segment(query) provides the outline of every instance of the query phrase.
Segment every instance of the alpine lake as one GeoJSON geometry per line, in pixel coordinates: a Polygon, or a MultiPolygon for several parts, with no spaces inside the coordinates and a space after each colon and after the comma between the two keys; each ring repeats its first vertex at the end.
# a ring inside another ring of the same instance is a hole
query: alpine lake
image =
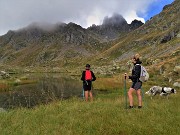
{"type": "MultiPolygon", "coordinates": [[[[44,104],[48,104],[49,103],[56,100],[63,100],[74,97],[82,98],[83,89],[82,86],[82,81],[80,80],[80,76],[74,76],[63,73],[28,73],[30,74],[25,74],[19,75],[15,74],[10,78],[14,78],[15,83],[9,82],[6,86],[6,87],[0,87],[0,108],[11,109],[23,107],[30,108],[32,108],[38,105],[44,104]]],[[[1,85],[2,86],[2,82],[1,85]]]]}

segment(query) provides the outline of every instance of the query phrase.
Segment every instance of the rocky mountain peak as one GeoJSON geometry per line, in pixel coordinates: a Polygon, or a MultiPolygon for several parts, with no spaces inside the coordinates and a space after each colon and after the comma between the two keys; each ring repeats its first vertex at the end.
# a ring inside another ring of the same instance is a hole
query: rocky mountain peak
{"type": "Polygon", "coordinates": [[[127,21],[124,19],[122,15],[115,13],[111,16],[113,17],[109,17],[107,16],[104,18],[102,26],[114,26],[127,25],[127,21]]]}
{"type": "Polygon", "coordinates": [[[145,24],[140,21],[135,19],[135,20],[132,21],[130,25],[131,30],[132,29],[135,29],[143,25],[143,24],[145,24]]]}
{"type": "Polygon", "coordinates": [[[69,27],[78,28],[82,29],[83,28],[79,25],[75,23],[71,22],[67,24],[66,27],[69,27]]]}
{"type": "Polygon", "coordinates": [[[139,27],[144,24],[141,21],[135,20],[129,25],[125,19],[124,19],[122,15],[115,13],[110,17],[108,17],[106,16],[103,21],[102,25],[96,26],[97,25],[93,25],[87,29],[89,29],[89,30],[101,35],[102,36],[107,39],[109,40],[114,39],[115,39],[120,36],[122,35],[122,36],[126,33],[128,33],[133,30],[139,27]]]}

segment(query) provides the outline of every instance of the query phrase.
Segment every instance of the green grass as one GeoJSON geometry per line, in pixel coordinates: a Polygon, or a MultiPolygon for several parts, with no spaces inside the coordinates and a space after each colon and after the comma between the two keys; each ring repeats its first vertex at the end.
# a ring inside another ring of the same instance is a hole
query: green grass
{"type": "MultiPolygon", "coordinates": [[[[118,89],[111,92],[112,93],[102,94],[96,95],[96,96],[93,102],[86,102],[81,99],[75,98],[64,101],[55,101],[48,105],[42,105],[32,109],[28,109],[22,108],[8,111],[4,113],[0,113],[0,133],[3,135],[64,135],[162,135],[166,134],[177,135],[180,131],[180,109],[179,104],[180,98],[179,94],[171,95],[168,101],[166,98],[158,96],[151,100],[150,97],[146,96],[145,95],[144,106],[141,110],[136,108],[130,110],[125,108],[125,103],[123,93],[123,89],[118,89]]],[[[137,106],[137,100],[134,94],[135,104],[137,106]]]]}

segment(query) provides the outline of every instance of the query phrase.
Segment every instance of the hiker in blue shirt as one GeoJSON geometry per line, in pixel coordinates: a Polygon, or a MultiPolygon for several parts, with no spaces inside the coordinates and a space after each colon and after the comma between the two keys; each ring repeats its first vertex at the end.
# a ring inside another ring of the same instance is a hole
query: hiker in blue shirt
{"type": "Polygon", "coordinates": [[[96,79],[95,75],[94,74],[90,69],[90,65],[88,64],[86,64],[86,70],[82,72],[82,76],[81,79],[83,82],[83,87],[85,94],[85,100],[88,101],[88,95],[90,95],[91,101],[93,100],[92,89],[92,81],[95,81],[96,79]]]}
{"type": "Polygon", "coordinates": [[[128,78],[132,80],[132,85],[129,90],[128,93],[129,103],[129,105],[130,103],[129,108],[133,108],[133,97],[132,95],[134,91],[136,92],[138,99],[138,108],[142,108],[142,99],[141,92],[142,82],[139,80],[141,72],[141,65],[139,64],[143,63],[139,60],[140,55],[139,54],[135,54],[137,55],[134,55],[132,59],[132,64],[133,62],[134,66],[132,70],[132,74],[133,75],[129,76],[126,74],[124,75],[128,78]]]}

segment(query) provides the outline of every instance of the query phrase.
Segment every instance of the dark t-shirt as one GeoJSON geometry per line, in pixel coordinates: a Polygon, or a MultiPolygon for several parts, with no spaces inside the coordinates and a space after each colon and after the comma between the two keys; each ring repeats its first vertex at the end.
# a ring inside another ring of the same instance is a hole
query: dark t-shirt
{"type": "Polygon", "coordinates": [[[141,70],[141,66],[142,65],[138,64],[139,65],[135,64],[132,70],[132,74],[133,75],[129,76],[129,80],[130,79],[134,82],[139,82],[140,80],[139,81],[141,70]]]}

